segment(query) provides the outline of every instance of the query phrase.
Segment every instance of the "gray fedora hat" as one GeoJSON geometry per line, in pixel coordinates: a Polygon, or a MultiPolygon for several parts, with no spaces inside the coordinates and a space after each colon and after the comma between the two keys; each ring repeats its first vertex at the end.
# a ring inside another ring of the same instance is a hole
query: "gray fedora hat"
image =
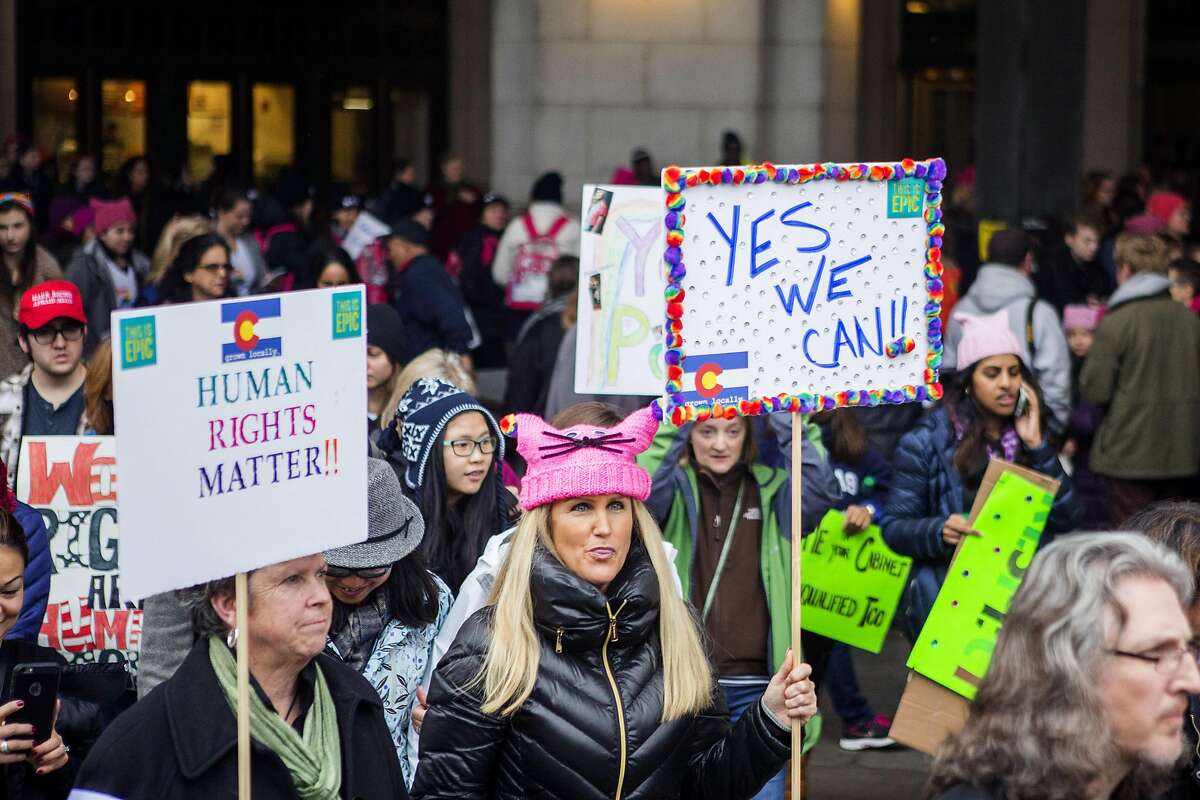
{"type": "Polygon", "coordinates": [[[369,533],[366,541],[326,551],[324,555],[329,565],[349,569],[360,569],[393,564],[408,555],[418,547],[423,537],[425,526],[419,508],[403,494],[398,478],[388,462],[378,458],[368,458],[368,503],[369,533]]]}

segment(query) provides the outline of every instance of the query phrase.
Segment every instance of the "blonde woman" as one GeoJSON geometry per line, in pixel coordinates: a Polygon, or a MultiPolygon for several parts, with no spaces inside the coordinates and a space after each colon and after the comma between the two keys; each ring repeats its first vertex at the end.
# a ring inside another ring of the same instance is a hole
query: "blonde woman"
{"type": "Polygon", "coordinates": [[[470,617],[435,672],[421,734],[421,758],[412,792],[413,798],[623,797],[748,799],[782,766],[789,754],[789,719],[808,721],[817,709],[808,667],[788,657],[757,703],[732,727],[692,613],[675,591],[658,528],[641,503],[650,492],[650,477],[633,459],[650,444],[657,424],[645,408],[611,429],[579,424],[560,432],[531,414],[505,418],[505,431],[518,436],[518,450],[530,465],[522,484],[521,503],[525,511],[491,594],[491,604],[470,617]]]}
{"type": "Polygon", "coordinates": [[[197,236],[213,232],[213,226],[210,220],[200,215],[174,216],[164,228],[152,255],[150,269],[144,289],[150,305],[163,301],[158,288],[168,269],[178,256],[184,243],[197,236]]]}
{"type": "Polygon", "coordinates": [[[399,373],[395,381],[390,397],[379,415],[378,422],[380,429],[386,429],[392,421],[392,415],[403,397],[416,381],[422,378],[437,378],[447,381],[469,395],[478,396],[477,388],[470,369],[459,354],[435,348],[426,351],[409,361],[399,373]]]}

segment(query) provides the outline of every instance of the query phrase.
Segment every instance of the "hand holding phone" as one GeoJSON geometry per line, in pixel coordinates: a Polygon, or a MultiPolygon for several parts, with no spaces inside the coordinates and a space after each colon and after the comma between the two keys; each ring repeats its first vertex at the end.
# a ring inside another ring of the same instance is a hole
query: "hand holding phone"
{"type": "Polygon", "coordinates": [[[1018,398],[1015,407],[1015,417],[1019,418],[1025,416],[1029,410],[1029,396],[1024,385],[1022,385],[1019,390],[1018,398]]]}
{"type": "Polygon", "coordinates": [[[6,697],[8,701],[19,701],[23,704],[4,720],[7,724],[18,723],[32,726],[32,742],[43,743],[52,736],[61,672],[61,668],[55,662],[18,664],[13,668],[6,697]]]}

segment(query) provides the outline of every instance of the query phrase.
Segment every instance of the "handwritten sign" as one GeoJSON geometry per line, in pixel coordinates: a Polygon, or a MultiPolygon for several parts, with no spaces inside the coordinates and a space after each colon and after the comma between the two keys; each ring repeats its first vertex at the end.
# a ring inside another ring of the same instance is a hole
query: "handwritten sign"
{"type": "Polygon", "coordinates": [[[663,343],[664,283],[661,267],[663,236],[661,207],[662,191],[658,187],[585,185],[583,192],[576,353],[575,392],[583,394],[659,395],[665,375],[662,360],[663,343]]]}
{"type": "Polygon", "coordinates": [[[874,653],[881,651],[909,574],[911,559],[894,553],[883,541],[878,526],[872,526],[860,533],[849,535],[845,533],[845,514],[838,511],[829,511],[817,529],[802,540],[802,572],[806,579],[802,587],[803,623],[805,629],[874,653]]]}
{"type": "Polygon", "coordinates": [[[45,522],[52,566],[49,597],[38,643],[57,650],[72,664],[126,662],[136,675],[142,625],[141,606],[123,597],[120,579],[117,498],[118,488],[114,438],[110,437],[25,437],[21,444],[17,484],[18,499],[37,509],[45,522]]]}
{"type": "Polygon", "coordinates": [[[667,210],[665,363],[667,370],[665,409],[679,422],[715,413],[733,415],[911,402],[940,397],[942,266],[941,190],[946,164],[936,159],[888,164],[822,164],[786,167],[767,164],[737,168],[667,168],[663,174],[667,210]]]}
{"type": "Polygon", "coordinates": [[[390,227],[366,211],[360,211],[353,224],[342,242],[342,246],[353,260],[357,260],[362,251],[379,237],[389,233],[390,227]]]}
{"type": "Polygon", "coordinates": [[[122,582],[126,597],[139,598],[366,539],[366,485],[365,304],[362,288],[340,288],[182,305],[114,314],[114,383],[117,443],[121,466],[122,582]]]}
{"type": "Polygon", "coordinates": [[[908,660],[908,667],[968,699],[973,699],[979,681],[984,676],[1011,600],[1031,562],[1054,501],[1055,491],[1040,487],[1011,471],[1001,473],[972,525],[981,535],[965,537],[908,660]]]}

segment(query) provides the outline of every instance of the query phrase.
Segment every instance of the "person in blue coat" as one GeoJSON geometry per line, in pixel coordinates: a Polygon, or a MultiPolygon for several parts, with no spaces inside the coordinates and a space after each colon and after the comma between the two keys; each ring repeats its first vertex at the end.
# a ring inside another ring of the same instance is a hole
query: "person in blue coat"
{"type": "Polygon", "coordinates": [[[1040,387],[1018,354],[1022,349],[1008,326],[1006,310],[989,316],[962,316],[964,332],[957,349],[959,372],[949,381],[944,403],[902,438],[894,455],[892,484],[879,520],[885,542],[896,552],[915,559],[904,603],[906,632],[914,639],[926,620],[943,581],[954,549],[965,535],[977,535],[966,520],[991,457],[1023,465],[1061,483],[1039,544],[1045,547],[1057,534],[1074,530],[1082,516],[1069,475],[1065,473],[1054,448],[1045,437],[1044,408],[1040,387]]]}
{"type": "Polygon", "coordinates": [[[47,531],[41,513],[27,504],[12,499],[14,517],[26,533],[29,558],[23,574],[24,597],[18,620],[6,636],[10,639],[37,642],[47,607],[52,568],[47,531]]]}

